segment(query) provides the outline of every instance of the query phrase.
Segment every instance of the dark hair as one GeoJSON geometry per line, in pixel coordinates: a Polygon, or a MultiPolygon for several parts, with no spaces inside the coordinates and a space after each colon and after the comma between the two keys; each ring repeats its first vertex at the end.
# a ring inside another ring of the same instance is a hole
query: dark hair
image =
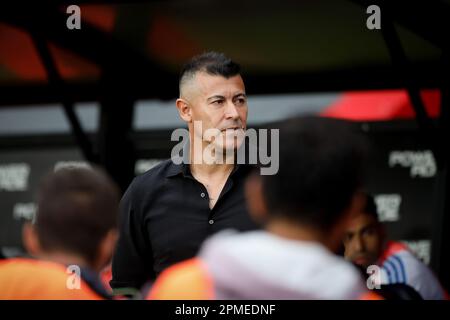
{"type": "Polygon", "coordinates": [[[42,180],[37,197],[38,208],[36,213],[35,226],[41,246],[46,250],[60,250],[81,255],[91,263],[95,260],[99,244],[107,232],[117,227],[119,198],[119,189],[107,175],[98,169],[76,168],[64,168],[48,175],[42,180]]]}
{"type": "Polygon", "coordinates": [[[194,76],[198,72],[205,72],[211,75],[217,75],[229,78],[240,74],[240,66],[222,53],[215,52],[211,51],[212,52],[206,52],[199,55],[195,56],[188,62],[184,66],[181,71],[179,80],[180,90],[183,83],[194,76]]]}
{"type": "Polygon", "coordinates": [[[262,176],[264,195],[270,213],[289,217],[300,223],[327,230],[339,219],[349,205],[354,194],[363,183],[365,172],[365,161],[366,153],[365,144],[360,136],[352,130],[350,124],[345,121],[311,116],[302,116],[281,122],[278,127],[280,136],[279,151],[279,170],[277,174],[269,176],[262,176]]]}
{"type": "Polygon", "coordinates": [[[378,221],[378,218],[377,207],[375,203],[374,198],[373,196],[367,193],[364,193],[365,199],[365,205],[363,209],[363,213],[366,214],[367,214],[373,217],[378,221]]]}

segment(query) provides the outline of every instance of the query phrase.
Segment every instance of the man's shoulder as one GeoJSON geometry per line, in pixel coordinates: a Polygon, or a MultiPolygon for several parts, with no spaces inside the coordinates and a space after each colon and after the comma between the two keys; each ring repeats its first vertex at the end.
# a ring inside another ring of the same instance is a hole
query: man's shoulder
{"type": "Polygon", "coordinates": [[[402,264],[415,265],[419,265],[425,267],[425,264],[412,252],[411,252],[409,248],[406,247],[402,249],[395,252],[394,252],[388,256],[385,262],[391,263],[396,262],[402,264]]]}
{"type": "Polygon", "coordinates": [[[417,257],[408,249],[403,249],[405,250],[400,250],[392,254],[385,260],[383,264],[383,268],[387,269],[392,275],[397,277],[402,281],[407,281],[409,282],[413,279],[419,277],[419,278],[426,277],[426,275],[431,274],[430,270],[427,265],[423,262],[417,257]]]}
{"type": "Polygon", "coordinates": [[[399,282],[405,282],[421,294],[424,299],[445,299],[445,292],[443,291],[439,281],[430,267],[428,266],[411,252],[408,250],[403,250],[391,255],[386,261],[383,267],[400,280],[399,282]]]}
{"type": "Polygon", "coordinates": [[[171,159],[167,159],[162,161],[150,169],[134,178],[131,184],[134,188],[138,188],[143,187],[147,188],[151,185],[155,185],[159,182],[163,182],[164,179],[167,175],[173,168],[174,164],[171,159]]]}
{"type": "Polygon", "coordinates": [[[147,198],[151,194],[158,191],[165,183],[166,178],[171,170],[175,170],[174,169],[175,164],[170,159],[162,161],[144,173],[139,175],[134,178],[128,187],[123,198],[128,199],[134,199],[140,201],[139,199],[147,198]]]}

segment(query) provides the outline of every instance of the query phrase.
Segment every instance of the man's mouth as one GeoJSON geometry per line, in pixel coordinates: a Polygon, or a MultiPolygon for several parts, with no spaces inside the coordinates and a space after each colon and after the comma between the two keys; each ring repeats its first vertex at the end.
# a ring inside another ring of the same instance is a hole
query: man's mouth
{"type": "Polygon", "coordinates": [[[352,261],[356,264],[359,265],[363,265],[367,264],[369,260],[368,257],[362,256],[360,256],[356,258],[352,261]]]}
{"type": "Polygon", "coordinates": [[[243,128],[241,127],[229,127],[231,128],[226,128],[221,130],[222,132],[231,131],[243,130],[243,128]]]}

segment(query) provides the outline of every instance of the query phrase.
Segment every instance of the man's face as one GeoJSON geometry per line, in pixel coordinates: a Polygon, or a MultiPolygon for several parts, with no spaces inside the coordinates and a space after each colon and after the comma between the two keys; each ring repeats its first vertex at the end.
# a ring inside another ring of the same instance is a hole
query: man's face
{"type": "Polygon", "coordinates": [[[369,265],[376,264],[382,252],[384,237],[384,232],[380,223],[372,216],[368,214],[361,213],[351,219],[348,225],[343,242],[345,247],[345,258],[350,261],[366,269],[369,265]]]}
{"type": "Polygon", "coordinates": [[[220,76],[212,75],[202,72],[198,72],[195,76],[189,89],[189,95],[188,100],[191,105],[192,110],[192,126],[196,121],[200,121],[202,125],[202,133],[194,127],[194,134],[205,143],[213,142],[216,147],[220,150],[230,150],[238,148],[242,142],[245,133],[248,109],[244,83],[240,75],[227,78],[220,76]],[[206,130],[213,128],[220,130],[220,135],[216,139],[209,136],[205,136],[206,130]]]}

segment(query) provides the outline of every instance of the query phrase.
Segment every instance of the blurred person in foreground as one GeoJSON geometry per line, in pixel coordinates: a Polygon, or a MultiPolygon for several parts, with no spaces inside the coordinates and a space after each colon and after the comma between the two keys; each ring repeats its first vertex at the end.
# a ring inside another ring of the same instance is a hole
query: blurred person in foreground
{"type": "Polygon", "coordinates": [[[152,299],[369,299],[380,297],[368,291],[359,272],[354,266],[335,254],[341,243],[347,221],[362,205],[359,189],[363,183],[365,151],[365,145],[347,124],[337,120],[315,117],[298,117],[280,123],[279,173],[269,176],[251,175],[246,183],[246,193],[249,209],[253,218],[264,226],[264,230],[247,232],[240,234],[233,231],[224,231],[208,239],[202,247],[197,257],[167,269],[157,280],[147,298],[152,299]]]}
{"type": "Polygon", "coordinates": [[[389,241],[387,237],[384,225],[379,221],[375,201],[371,195],[365,193],[365,204],[360,212],[354,216],[349,222],[344,238],[345,258],[353,263],[366,272],[371,265],[375,265],[380,267],[379,272],[370,277],[369,281],[374,281],[373,285],[379,285],[384,290],[392,285],[403,284],[413,288],[424,299],[432,299],[436,300],[445,299],[447,295],[432,271],[409,250],[406,245],[400,242],[389,241]]]}
{"type": "Polygon", "coordinates": [[[23,239],[24,245],[31,257],[5,259],[0,261],[0,299],[40,299],[44,300],[63,299],[76,299],[89,300],[106,299],[110,298],[97,275],[110,261],[117,237],[116,229],[118,216],[119,192],[117,187],[109,177],[98,169],[74,168],[65,168],[50,174],[42,181],[37,196],[37,210],[34,223],[26,222],[23,228],[23,239]]]}

